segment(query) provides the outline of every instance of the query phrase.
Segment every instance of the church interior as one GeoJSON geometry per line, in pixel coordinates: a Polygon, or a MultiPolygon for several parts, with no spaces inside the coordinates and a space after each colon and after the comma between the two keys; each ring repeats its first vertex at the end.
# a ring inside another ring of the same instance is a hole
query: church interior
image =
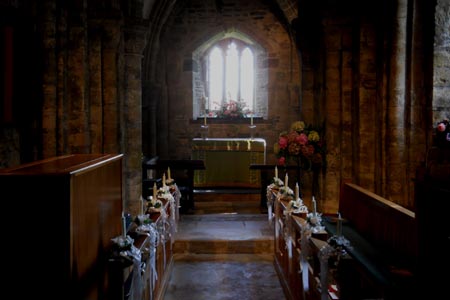
{"type": "Polygon", "coordinates": [[[450,231],[447,223],[450,201],[450,0],[157,0],[0,0],[0,192],[6,208],[4,225],[21,229],[7,231],[7,241],[17,249],[18,264],[9,272],[7,283],[15,283],[26,271],[32,288],[17,293],[56,299],[302,299],[409,299],[420,293],[427,299],[448,299],[448,271],[450,267],[450,231]],[[31,248],[23,247],[27,233],[40,239],[31,248]]]}

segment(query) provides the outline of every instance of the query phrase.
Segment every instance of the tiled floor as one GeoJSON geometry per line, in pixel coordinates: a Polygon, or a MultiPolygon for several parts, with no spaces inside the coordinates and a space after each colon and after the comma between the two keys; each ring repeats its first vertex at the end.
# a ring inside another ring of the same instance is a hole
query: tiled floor
{"type": "Polygon", "coordinates": [[[273,224],[269,223],[266,214],[221,213],[223,214],[181,215],[175,240],[174,251],[174,264],[168,287],[165,294],[164,300],[199,300],[203,299],[214,300],[236,299],[243,300],[261,299],[268,300],[280,300],[285,299],[281,286],[273,265],[273,224]]]}

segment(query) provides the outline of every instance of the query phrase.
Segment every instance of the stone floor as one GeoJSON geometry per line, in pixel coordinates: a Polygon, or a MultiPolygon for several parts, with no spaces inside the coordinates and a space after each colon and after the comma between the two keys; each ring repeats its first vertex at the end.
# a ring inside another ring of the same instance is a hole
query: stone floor
{"type": "Polygon", "coordinates": [[[171,278],[164,299],[167,300],[190,300],[215,299],[219,300],[232,299],[251,299],[280,300],[285,299],[283,292],[273,266],[273,258],[269,255],[252,255],[248,254],[218,255],[198,254],[194,256],[176,256],[171,278]]]}
{"type": "Polygon", "coordinates": [[[205,299],[222,300],[229,299],[250,300],[254,299],[275,300],[281,300],[286,299],[273,265],[273,225],[269,222],[266,214],[261,213],[258,202],[253,202],[253,210],[248,206],[230,210],[230,206],[226,206],[226,212],[220,214],[217,203],[206,203],[201,204],[201,213],[190,215],[181,215],[175,239],[174,250],[174,262],[173,269],[165,295],[164,300],[198,300],[205,299]],[[208,206],[212,206],[212,210],[208,210],[208,206]]]}

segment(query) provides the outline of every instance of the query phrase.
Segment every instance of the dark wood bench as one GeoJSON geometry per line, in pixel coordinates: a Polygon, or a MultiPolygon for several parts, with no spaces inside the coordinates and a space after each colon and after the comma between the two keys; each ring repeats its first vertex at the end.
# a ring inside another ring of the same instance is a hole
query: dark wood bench
{"type": "MultiPolygon", "coordinates": [[[[341,276],[342,292],[343,299],[358,299],[358,297],[381,297],[385,299],[399,299],[398,297],[407,299],[408,295],[413,296],[415,286],[418,251],[417,225],[415,213],[361,187],[351,183],[343,183],[341,187],[339,209],[344,222],[342,231],[345,238],[350,241],[351,246],[346,249],[354,261],[353,267],[341,276]]],[[[329,218],[325,218],[324,224],[330,233],[335,234],[336,230],[335,222],[331,222],[329,218]]]]}
{"type": "Polygon", "coordinates": [[[204,160],[176,159],[159,159],[157,156],[152,158],[143,160],[142,169],[143,175],[142,173],[143,182],[142,180],[143,196],[146,197],[151,194],[151,190],[155,181],[159,187],[160,186],[163,173],[167,173],[168,168],[170,168],[172,174],[171,176],[175,181],[182,195],[181,204],[181,211],[184,212],[194,209],[194,170],[201,170],[205,169],[204,160]]]}
{"type": "MultiPolygon", "coordinates": [[[[267,208],[267,203],[266,188],[271,182],[274,176],[275,170],[275,164],[250,164],[249,168],[252,170],[260,170],[260,180],[261,188],[260,192],[261,196],[260,206],[263,208],[267,208]]],[[[297,166],[293,166],[289,165],[290,166],[277,166],[279,171],[279,178],[284,179],[285,170],[297,170],[297,166]]]]}

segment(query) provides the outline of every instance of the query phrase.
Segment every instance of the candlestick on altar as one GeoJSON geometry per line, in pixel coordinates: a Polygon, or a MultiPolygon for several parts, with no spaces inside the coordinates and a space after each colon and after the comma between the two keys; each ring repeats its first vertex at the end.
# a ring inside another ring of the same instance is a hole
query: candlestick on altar
{"type": "Polygon", "coordinates": [[[297,181],[295,188],[295,199],[293,200],[297,201],[299,198],[299,186],[297,181]]]}
{"type": "Polygon", "coordinates": [[[165,173],[163,173],[163,177],[162,182],[164,188],[166,185],[166,177],[165,173]]]}
{"type": "Polygon", "coordinates": [[[313,196],[312,195],[313,210],[314,216],[318,215],[317,214],[317,210],[315,197],[313,196]]]}
{"type": "Polygon", "coordinates": [[[278,178],[278,170],[276,165],[275,168],[275,178],[278,178]]]}
{"type": "Polygon", "coordinates": [[[206,127],[207,123],[207,118],[205,113],[204,118],[204,124],[206,127]]]}
{"type": "Polygon", "coordinates": [[[253,125],[253,114],[251,114],[251,125],[253,125]]]}
{"type": "Polygon", "coordinates": [[[285,187],[287,190],[288,186],[288,175],[286,172],[285,179],[285,187]]]}
{"type": "Polygon", "coordinates": [[[341,236],[342,234],[342,220],[341,215],[339,212],[338,214],[337,227],[336,234],[337,236],[341,236]]]}
{"type": "Polygon", "coordinates": [[[167,171],[168,175],[168,180],[171,180],[171,173],[170,168],[169,166],[167,171]]]}

